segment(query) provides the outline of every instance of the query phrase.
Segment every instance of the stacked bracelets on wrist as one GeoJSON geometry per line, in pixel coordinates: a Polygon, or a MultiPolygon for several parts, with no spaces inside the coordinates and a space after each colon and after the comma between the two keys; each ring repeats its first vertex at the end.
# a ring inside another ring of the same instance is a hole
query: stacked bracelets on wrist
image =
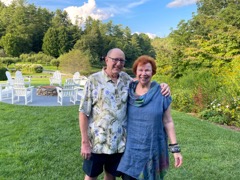
{"type": "Polygon", "coordinates": [[[174,143],[176,144],[169,144],[169,151],[172,153],[180,153],[181,152],[180,145],[179,147],[178,143],[174,143]]]}

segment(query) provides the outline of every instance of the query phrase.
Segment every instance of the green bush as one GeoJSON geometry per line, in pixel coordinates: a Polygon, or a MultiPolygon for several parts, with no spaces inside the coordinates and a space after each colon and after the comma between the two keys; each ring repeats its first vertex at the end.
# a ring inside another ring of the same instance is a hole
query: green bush
{"type": "Polygon", "coordinates": [[[42,73],[43,71],[43,66],[39,64],[36,64],[32,65],[32,67],[36,73],[42,73]]]}
{"type": "Polygon", "coordinates": [[[40,64],[16,64],[15,67],[16,70],[20,70],[25,73],[35,73],[33,72],[38,73],[42,73],[43,71],[43,66],[40,64]]]}
{"type": "Polygon", "coordinates": [[[52,59],[56,59],[54,57],[47,55],[41,52],[37,53],[39,54],[24,54],[20,55],[20,59],[21,58],[23,62],[38,63],[49,65],[52,59]]]}
{"type": "Polygon", "coordinates": [[[5,64],[7,67],[12,64],[14,64],[21,61],[21,59],[16,57],[0,57],[0,59],[1,63],[5,64]]]}
{"type": "Polygon", "coordinates": [[[208,109],[202,112],[201,115],[202,118],[205,119],[223,124],[232,125],[240,127],[240,99],[239,97],[235,97],[231,98],[221,96],[222,98],[215,99],[209,106],[208,109]]]}
{"type": "Polygon", "coordinates": [[[212,109],[209,109],[205,110],[200,113],[200,117],[203,119],[208,120],[208,121],[220,124],[228,124],[228,120],[227,117],[221,114],[220,114],[216,111],[210,110],[212,109]]]}
{"type": "Polygon", "coordinates": [[[7,80],[6,74],[5,73],[7,70],[8,69],[4,67],[0,67],[0,80],[7,80]]]}
{"type": "Polygon", "coordinates": [[[82,72],[90,72],[91,68],[90,59],[89,61],[90,54],[89,56],[88,52],[83,52],[79,50],[72,50],[65,54],[61,55],[58,59],[60,62],[60,68],[63,72],[68,73],[73,73],[78,71],[79,72],[82,74],[85,74],[82,72]]]}
{"type": "Polygon", "coordinates": [[[16,70],[20,70],[25,73],[29,73],[33,72],[32,68],[32,64],[15,64],[15,68],[16,70]]]}
{"type": "Polygon", "coordinates": [[[50,64],[57,67],[57,70],[60,64],[60,61],[57,59],[52,59],[50,63],[52,63],[50,64]]]}
{"type": "Polygon", "coordinates": [[[191,91],[186,90],[182,89],[176,89],[172,91],[172,98],[173,100],[172,107],[177,110],[185,112],[192,112],[194,106],[194,102],[192,96],[191,91]]]}

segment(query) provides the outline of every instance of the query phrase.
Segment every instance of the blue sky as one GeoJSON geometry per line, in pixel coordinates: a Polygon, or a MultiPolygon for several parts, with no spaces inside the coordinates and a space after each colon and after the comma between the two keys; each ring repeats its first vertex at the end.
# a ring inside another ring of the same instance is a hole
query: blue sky
{"type": "MultiPolygon", "coordinates": [[[[131,29],[132,33],[138,32],[139,33],[145,33],[154,36],[163,37],[167,36],[171,32],[170,28],[176,29],[178,23],[182,20],[188,20],[192,18],[192,13],[197,11],[196,4],[197,0],[28,0],[27,3],[33,3],[37,6],[41,6],[53,11],[57,9],[66,10],[74,23],[75,21],[75,17],[80,17],[84,21],[85,17],[91,16],[96,19],[102,20],[103,22],[107,22],[112,19],[114,25],[120,24],[124,27],[128,26],[131,29]]],[[[1,1],[7,4],[11,3],[12,0],[0,0],[1,1]]]]}

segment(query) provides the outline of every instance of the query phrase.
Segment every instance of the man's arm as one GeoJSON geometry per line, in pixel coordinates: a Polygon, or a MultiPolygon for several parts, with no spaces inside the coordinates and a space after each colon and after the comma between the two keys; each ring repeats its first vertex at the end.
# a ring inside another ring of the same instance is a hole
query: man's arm
{"type": "Polygon", "coordinates": [[[170,86],[169,88],[168,84],[164,83],[161,83],[160,86],[161,87],[161,91],[162,95],[167,96],[169,96],[171,94],[170,90],[170,86]]]}
{"type": "Polygon", "coordinates": [[[89,159],[91,155],[91,146],[88,135],[88,118],[84,113],[80,112],[79,115],[79,124],[81,135],[81,155],[82,155],[84,159],[89,159]]]}

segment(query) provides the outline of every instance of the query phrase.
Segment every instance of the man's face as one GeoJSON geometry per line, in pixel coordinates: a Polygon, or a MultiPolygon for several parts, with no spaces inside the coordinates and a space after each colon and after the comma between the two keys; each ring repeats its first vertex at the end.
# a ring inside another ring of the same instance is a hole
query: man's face
{"type": "Polygon", "coordinates": [[[107,69],[108,73],[115,74],[119,74],[122,70],[124,66],[125,62],[125,56],[123,52],[119,50],[114,50],[106,57],[106,61],[107,69]]]}

